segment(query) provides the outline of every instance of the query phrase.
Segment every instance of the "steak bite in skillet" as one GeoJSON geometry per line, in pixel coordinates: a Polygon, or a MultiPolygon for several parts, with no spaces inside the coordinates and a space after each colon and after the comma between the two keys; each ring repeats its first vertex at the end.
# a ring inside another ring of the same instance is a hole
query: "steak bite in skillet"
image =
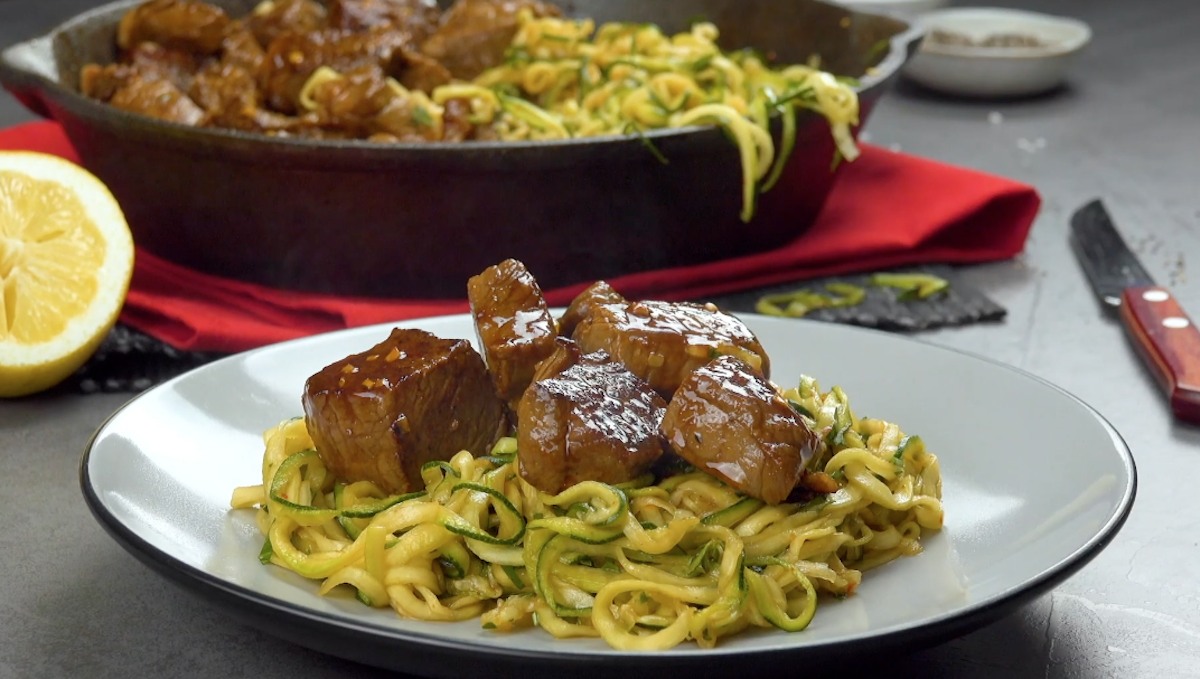
{"type": "Polygon", "coordinates": [[[420,329],[394,329],[385,341],[364,352],[331,364],[307,379],[303,400],[308,430],[323,461],[336,477],[348,482],[370,480],[389,493],[411,492],[421,488],[420,468],[428,461],[449,459],[464,449],[476,456],[485,455],[504,429],[504,408],[488,376],[482,359],[467,341],[441,339],[420,329]]]}
{"type": "MultiPolygon", "coordinates": [[[[254,75],[260,69],[265,58],[265,50],[244,22],[236,21],[230,23],[225,32],[225,36],[222,43],[219,60],[221,64],[237,66],[254,75]]],[[[256,83],[253,89],[257,90],[256,83]]]]}
{"type": "Polygon", "coordinates": [[[522,263],[514,259],[509,259],[485,270],[468,281],[468,295],[476,329],[486,362],[501,397],[515,409],[517,402],[531,382],[537,365],[555,350],[556,325],[535,279],[522,263]]]}
{"type": "Polygon", "coordinates": [[[728,354],[738,356],[769,378],[769,359],[755,335],[737,318],[719,311],[715,306],[655,301],[640,301],[625,303],[605,303],[593,305],[589,314],[578,323],[572,336],[584,353],[604,350],[668,399],[691,372],[719,355],[728,354]]]}
{"type": "Polygon", "coordinates": [[[721,356],[692,372],[682,383],[667,408],[662,421],[662,432],[668,443],[679,456],[699,469],[716,476],[735,489],[773,505],[784,501],[801,480],[806,463],[821,450],[821,440],[760,373],[736,356],[721,356]]]}
{"type": "Polygon", "coordinates": [[[442,17],[438,29],[421,44],[420,51],[446,66],[454,77],[461,80],[471,80],[487,69],[502,64],[509,47],[519,28],[519,12],[528,8],[535,18],[561,15],[561,10],[554,5],[536,0],[457,0],[442,17]]]}
{"type": "Polygon", "coordinates": [[[126,12],[117,28],[117,45],[122,50],[129,50],[143,42],[153,42],[168,48],[177,49],[200,55],[213,54],[221,48],[230,19],[224,10],[213,5],[195,0],[150,0],[126,12]]]}
{"type": "Polygon", "coordinates": [[[324,65],[340,74],[365,66],[377,66],[385,75],[399,70],[403,63],[403,49],[410,45],[410,35],[384,27],[363,32],[355,32],[329,28],[305,33],[284,33],[267,45],[265,58],[258,75],[267,103],[271,109],[287,114],[303,113],[304,109],[300,102],[300,94],[315,71],[324,65]]]}
{"type": "Polygon", "coordinates": [[[518,470],[523,479],[541,491],[556,494],[577,483],[590,480],[613,484],[629,481],[648,471],[664,452],[664,444],[658,428],[667,404],[661,396],[620,364],[613,362],[602,351],[581,357],[577,363],[555,376],[533,383],[522,398],[518,410],[518,470]]]}
{"type": "Polygon", "coordinates": [[[437,29],[441,13],[436,0],[328,0],[329,10],[328,19],[330,27],[352,30],[363,30],[386,26],[405,31],[412,35],[415,41],[423,41],[437,29]]]}
{"type": "Polygon", "coordinates": [[[313,0],[263,0],[245,19],[246,25],[261,46],[266,49],[276,38],[287,33],[302,34],[318,30],[327,26],[327,10],[322,4],[313,0]]]}

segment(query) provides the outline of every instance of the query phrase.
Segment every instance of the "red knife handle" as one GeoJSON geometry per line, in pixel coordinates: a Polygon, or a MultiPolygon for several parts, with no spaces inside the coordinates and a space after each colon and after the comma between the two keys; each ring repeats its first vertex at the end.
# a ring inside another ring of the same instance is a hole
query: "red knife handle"
{"type": "Polygon", "coordinates": [[[1123,291],[1120,315],[1135,345],[1151,367],[1160,384],[1167,392],[1175,415],[1183,420],[1200,424],[1200,332],[1168,290],[1161,287],[1133,287],[1123,291]]]}

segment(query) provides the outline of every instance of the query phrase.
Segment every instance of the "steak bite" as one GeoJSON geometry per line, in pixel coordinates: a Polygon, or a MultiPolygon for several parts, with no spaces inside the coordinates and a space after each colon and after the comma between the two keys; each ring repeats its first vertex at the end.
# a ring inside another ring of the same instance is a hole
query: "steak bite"
{"type": "Polygon", "coordinates": [[[561,335],[569,337],[581,321],[590,315],[595,307],[601,304],[624,304],[628,301],[604,281],[597,281],[574,298],[559,320],[559,331],[561,335]]]}
{"type": "Polygon", "coordinates": [[[327,26],[327,10],[322,4],[313,0],[265,0],[258,4],[245,20],[247,26],[261,46],[266,48],[277,38],[285,34],[301,34],[317,31],[327,26]]]}
{"type": "Polygon", "coordinates": [[[421,488],[420,467],[431,460],[448,460],[463,449],[484,456],[504,429],[503,405],[494,390],[481,357],[466,340],[445,340],[418,329],[394,329],[385,341],[364,352],[330,364],[307,380],[303,400],[307,425],[319,455],[334,475],[345,481],[371,481],[388,493],[408,493],[421,488]]]}
{"type": "Polygon", "coordinates": [[[300,96],[310,78],[320,67],[325,66],[342,75],[364,66],[376,66],[386,75],[395,71],[402,64],[402,50],[410,41],[410,37],[405,33],[385,27],[362,32],[354,32],[336,29],[325,29],[304,33],[284,33],[269,43],[258,77],[267,103],[272,109],[287,114],[304,113],[300,96]]]}
{"type": "Polygon", "coordinates": [[[821,440],[758,371],[734,356],[722,356],[691,372],[676,392],[663,417],[662,432],[668,443],[678,455],[696,467],[721,479],[735,489],[773,505],[783,502],[801,480],[805,465],[820,450],[821,440]]]}
{"type": "Polygon", "coordinates": [[[150,0],[126,12],[117,28],[117,45],[122,50],[129,50],[144,42],[154,42],[168,48],[181,50],[200,55],[213,54],[221,48],[230,19],[224,10],[213,5],[195,0],[150,0]]]}
{"type": "Polygon", "coordinates": [[[590,313],[579,322],[572,335],[584,353],[604,350],[668,399],[691,372],[721,354],[736,355],[769,378],[769,358],[755,335],[737,318],[719,311],[715,306],[655,301],[592,304],[590,313]]]}
{"type": "Polygon", "coordinates": [[[531,384],[556,376],[580,361],[582,354],[577,344],[568,338],[560,336],[555,338],[555,346],[553,351],[535,367],[531,384]]]}
{"type": "Polygon", "coordinates": [[[471,80],[486,70],[503,63],[505,54],[519,29],[519,13],[528,8],[536,18],[561,16],[561,10],[554,5],[536,0],[457,0],[442,16],[436,30],[421,45],[420,51],[446,66],[456,79],[471,80]]]}
{"type": "Polygon", "coordinates": [[[407,32],[417,41],[422,41],[436,30],[441,15],[441,11],[436,0],[329,0],[328,5],[329,9],[328,18],[330,26],[341,29],[356,30],[366,30],[379,27],[389,27],[407,32]]]}
{"type": "Polygon", "coordinates": [[[543,492],[556,494],[582,481],[596,481],[613,484],[629,481],[648,471],[665,450],[659,427],[667,404],[661,396],[620,364],[613,362],[602,351],[581,357],[578,362],[556,376],[533,383],[521,399],[518,411],[518,470],[523,479],[543,492]]]}
{"type": "Polygon", "coordinates": [[[207,114],[171,81],[152,76],[132,75],[112,95],[108,102],[116,108],[179,124],[197,126],[205,124],[208,118],[207,114]]]}
{"type": "Polygon", "coordinates": [[[535,279],[522,263],[512,258],[485,270],[468,281],[468,295],[477,333],[486,361],[500,396],[514,407],[531,382],[537,365],[555,350],[556,325],[535,279]]]}

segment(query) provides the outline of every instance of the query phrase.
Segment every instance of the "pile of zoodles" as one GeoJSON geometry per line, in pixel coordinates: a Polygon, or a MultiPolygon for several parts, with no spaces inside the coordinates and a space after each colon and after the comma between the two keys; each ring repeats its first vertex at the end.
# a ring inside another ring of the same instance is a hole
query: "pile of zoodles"
{"type": "Polygon", "coordinates": [[[937,459],[916,436],[906,436],[894,423],[856,417],[840,387],[823,394],[812,377],[782,394],[825,440],[828,448],[811,466],[834,476],[840,487],[837,492],[775,507],[737,493],[715,477],[695,469],[658,479],[650,475],[617,486],[586,480],[553,497],[535,489],[517,475],[517,439],[506,436],[483,458],[462,451],[447,462],[431,462],[422,468],[423,491],[388,497],[370,482],[344,483],[328,474],[300,417],[266,431],[261,483],[234,490],[233,508],[257,508],[256,521],[266,538],[259,559],[321,582],[320,595],[348,586],[366,606],[390,607],[405,618],[450,622],[479,618],[483,627],[503,633],[536,625],[558,638],[598,637],[617,650],[665,650],[691,639],[704,648],[751,626],[801,631],[814,619],[820,593],[852,595],[864,571],[921,551],[921,533],[942,527],[941,482],[937,459]]]}

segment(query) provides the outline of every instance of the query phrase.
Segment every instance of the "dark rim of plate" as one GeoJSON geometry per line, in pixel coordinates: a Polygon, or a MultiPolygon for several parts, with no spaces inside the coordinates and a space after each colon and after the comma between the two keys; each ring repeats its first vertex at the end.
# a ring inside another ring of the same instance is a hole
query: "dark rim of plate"
{"type": "MultiPolygon", "coordinates": [[[[821,323],[832,331],[878,333],[899,341],[914,342],[969,357],[1010,371],[1065,395],[1095,417],[1111,436],[1129,477],[1115,511],[1090,540],[1034,578],[955,612],[942,614],[919,622],[822,642],[779,648],[749,650],[725,647],[638,653],[616,651],[555,653],[495,645],[475,645],[433,634],[404,631],[376,623],[331,617],[224,580],[185,563],[152,545],[111,514],[97,495],[90,478],[89,459],[98,438],[112,420],[138,399],[188,376],[183,374],[130,400],[109,416],[89,439],[80,462],[79,479],[87,506],[99,523],[119,544],[153,569],[185,588],[194,588],[263,613],[290,616],[299,622],[354,635],[367,635],[373,641],[417,648],[426,647],[472,654],[477,660],[529,662],[583,670],[590,664],[610,672],[618,666],[636,670],[684,670],[692,667],[714,669],[717,663],[750,657],[767,661],[860,652],[864,643],[878,648],[917,650],[974,630],[996,620],[1068,579],[1091,561],[1113,540],[1128,518],[1137,494],[1137,469],[1131,449],[1115,427],[1093,407],[1065,389],[1021,369],[970,352],[873,329],[821,323]]],[[[211,365],[240,359],[278,346],[274,345],[214,361],[211,365]]],[[[815,321],[762,318],[768,322],[811,323],[815,321]]],[[[325,335],[292,340],[283,344],[311,342],[325,335]]],[[[412,672],[419,672],[420,661],[412,657],[412,672]]],[[[330,334],[351,333],[362,328],[338,331],[330,334]]],[[[346,654],[348,660],[368,662],[346,654]]]]}

